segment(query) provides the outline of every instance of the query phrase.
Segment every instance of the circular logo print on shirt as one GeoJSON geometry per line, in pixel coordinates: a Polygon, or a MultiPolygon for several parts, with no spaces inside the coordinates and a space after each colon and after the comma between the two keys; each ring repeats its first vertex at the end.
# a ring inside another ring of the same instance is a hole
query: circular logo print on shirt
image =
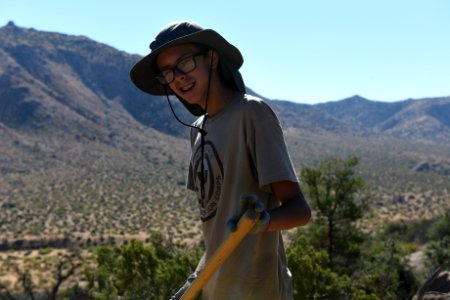
{"type": "Polygon", "coordinates": [[[209,141],[204,143],[203,150],[203,155],[202,154],[202,147],[199,146],[193,156],[193,171],[195,176],[194,183],[196,187],[200,207],[201,219],[203,222],[207,221],[215,216],[217,209],[217,204],[220,198],[223,178],[223,166],[221,161],[213,144],[209,141]],[[202,156],[203,156],[203,164],[202,163],[202,156]]]}

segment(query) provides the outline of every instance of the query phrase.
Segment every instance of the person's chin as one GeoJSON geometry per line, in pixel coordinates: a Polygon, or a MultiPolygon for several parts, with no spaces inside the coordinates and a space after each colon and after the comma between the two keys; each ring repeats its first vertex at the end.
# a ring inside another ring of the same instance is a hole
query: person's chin
{"type": "Polygon", "coordinates": [[[200,105],[201,107],[201,101],[199,101],[199,99],[200,97],[195,95],[191,95],[188,93],[184,94],[181,97],[190,104],[195,105],[200,105]]]}

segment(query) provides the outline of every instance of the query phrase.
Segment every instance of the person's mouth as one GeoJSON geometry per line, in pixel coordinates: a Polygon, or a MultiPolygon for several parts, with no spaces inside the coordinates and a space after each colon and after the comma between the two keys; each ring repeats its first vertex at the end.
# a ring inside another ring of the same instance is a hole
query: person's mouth
{"type": "Polygon", "coordinates": [[[179,86],[179,90],[183,93],[186,93],[193,89],[193,88],[195,85],[195,83],[190,83],[190,84],[180,87],[179,86]]]}

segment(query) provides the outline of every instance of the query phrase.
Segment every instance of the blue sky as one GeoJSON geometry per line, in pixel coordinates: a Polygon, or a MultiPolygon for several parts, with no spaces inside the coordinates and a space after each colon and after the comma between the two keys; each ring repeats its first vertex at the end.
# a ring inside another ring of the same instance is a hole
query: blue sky
{"type": "Polygon", "coordinates": [[[242,71],[246,85],[267,98],[288,100],[303,103],[315,103],[338,100],[357,94],[372,100],[389,101],[450,95],[450,0],[313,0],[309,1],[299,0],[286,1],[246,0],[188,1],[174,0],[168,1],[108,0],[0,0],[0,27],[12,20],[19,26],[76,35],[82,35],[130,53],[144,55],[148,53],[148,44],[164,25],[175,20],[192,20],[205,27],[215,29],[242,51],[245,60],[242,71]]]}

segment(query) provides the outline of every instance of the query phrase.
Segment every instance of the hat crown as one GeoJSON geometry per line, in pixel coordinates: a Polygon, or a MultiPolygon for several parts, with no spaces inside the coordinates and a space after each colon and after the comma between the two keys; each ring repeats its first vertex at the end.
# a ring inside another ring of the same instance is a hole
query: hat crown
{"type": "Polygon", "coordinates": [[[203,30],[204,29],[200,26],[191,22],[183,21],[181,22],[177,22],[171,23],[164,27],[160,32],[150,44],[150,48],[152,51],[160,47],[169,42],[174,40],[203,30]]]}

